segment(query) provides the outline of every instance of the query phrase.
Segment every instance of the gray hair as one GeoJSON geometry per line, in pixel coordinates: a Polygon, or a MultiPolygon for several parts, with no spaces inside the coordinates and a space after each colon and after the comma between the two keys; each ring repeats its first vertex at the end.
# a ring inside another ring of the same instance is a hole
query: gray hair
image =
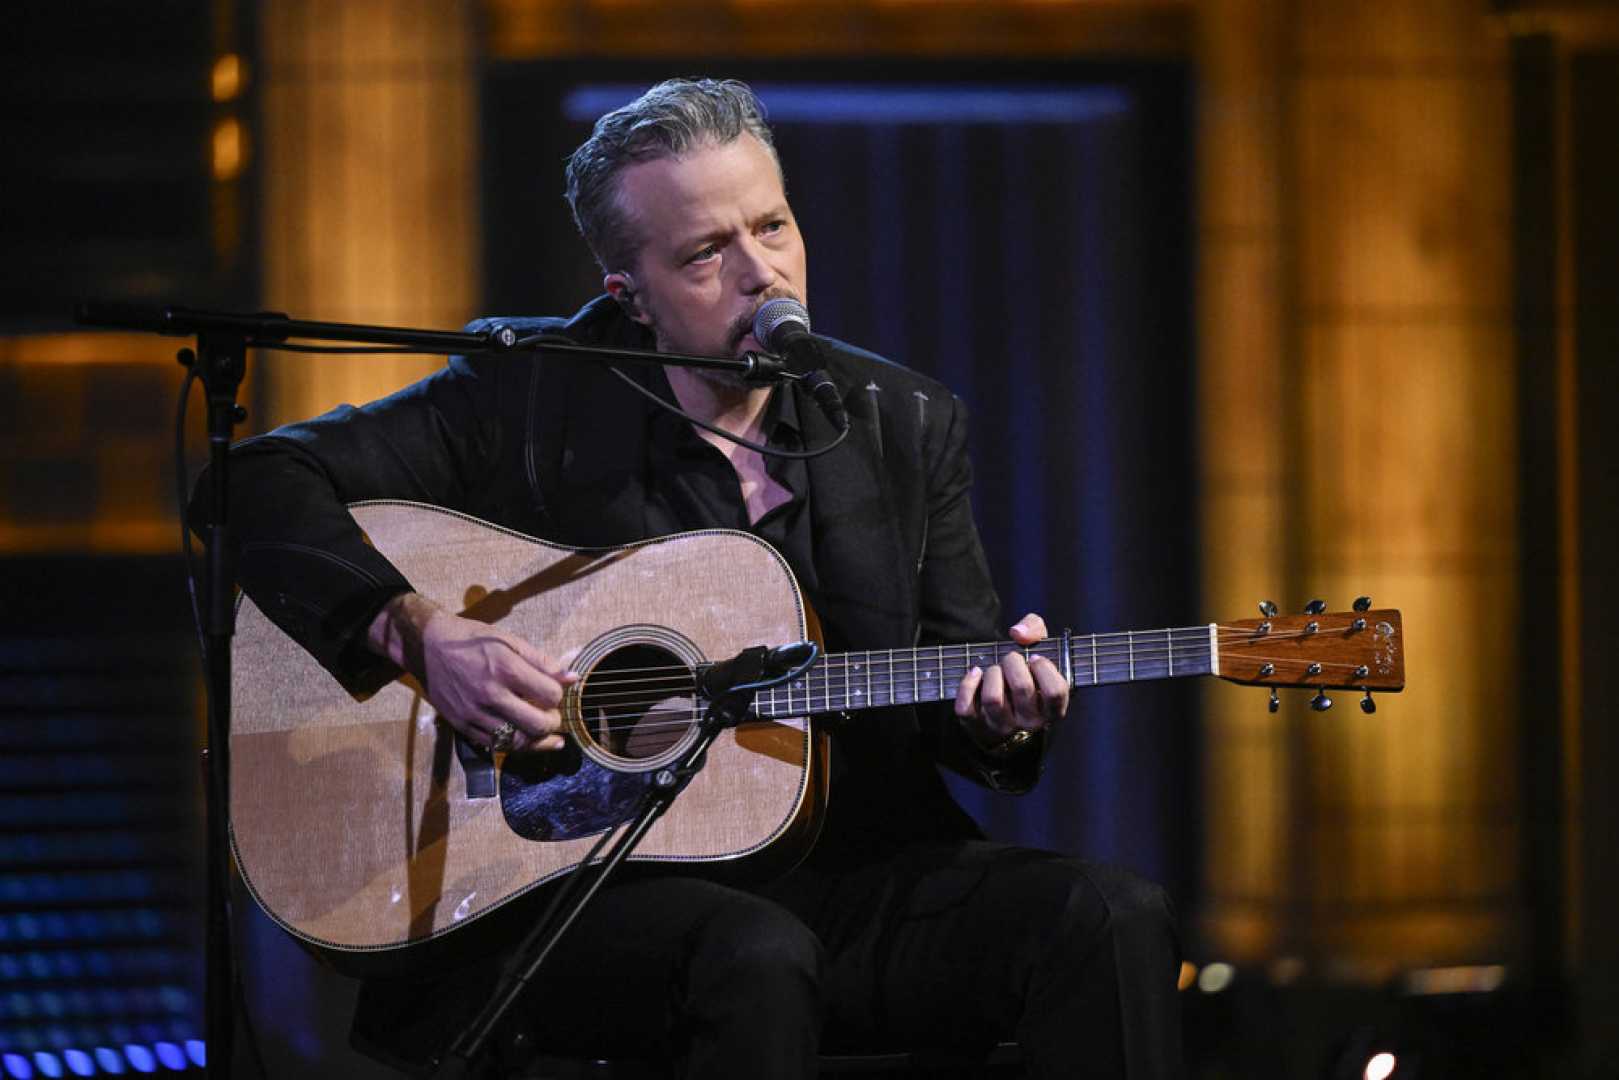
{"type": "Polygon", "coordinates": [[[617,175],[630,164],[678,156],[706,143],[725,145],[748,132],[768,150],[780,173],[780,164],[760,101],[746,84],[737,80],[671,79],[652,87],[634,101],[598,118],[591,136],[572,153],[566,165],[566,196],[580,232],[605,272],[631,269],[640,243],[617,196],[617,175]]]}

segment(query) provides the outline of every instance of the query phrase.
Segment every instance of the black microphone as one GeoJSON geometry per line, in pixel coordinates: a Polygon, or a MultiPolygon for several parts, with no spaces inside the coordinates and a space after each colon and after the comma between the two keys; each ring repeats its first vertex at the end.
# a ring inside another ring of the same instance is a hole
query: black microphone
{"type": "Polygon", "coordinates": [[[701,667],[697,674],[698,687],[707,699],[714,700],[736,689],[779,681],[813,660],[818,654],[818,645],[809,641],[801,641],[771,648],[756,646],[746,649],[731,659],[701,667]]]}
{"type": "Polygon", "coordinates": [[[802,378],[823,413],[840,432],[848,429],[849,423],[838,386],[822,371],[823,340],[811,332],[809,312],[797,299],[782,297],[766,301],[757,311],[754,320],[754,337],[765,349],[788,358],[791,367],[803,372],[802,378]]]}

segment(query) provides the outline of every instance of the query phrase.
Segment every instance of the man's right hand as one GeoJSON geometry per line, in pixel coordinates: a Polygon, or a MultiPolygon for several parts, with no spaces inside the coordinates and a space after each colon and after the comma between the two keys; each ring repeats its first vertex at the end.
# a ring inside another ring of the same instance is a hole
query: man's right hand
{"type": "Polygon", "coordinates": [[[564,660],[555,660],[522,639],[490,625],[457,616],[417,593],[407,593],[390,600],[367,630],[369,648],[416,676],[433,708],[458,732],[478,746],[490,746],[497,730],[509,722],[515,730],[512,750],[561,750],[564,744],[560,706],[565,687],[580,680],[564,660]]]}

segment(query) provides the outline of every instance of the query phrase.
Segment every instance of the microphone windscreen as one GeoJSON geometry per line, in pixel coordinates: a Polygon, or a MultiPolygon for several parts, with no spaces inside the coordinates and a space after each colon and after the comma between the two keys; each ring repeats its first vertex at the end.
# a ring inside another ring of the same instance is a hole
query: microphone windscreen
{"type": "Polygon", "coordinates": [[[753,325],[754,338],[768,350],[779,353],[784,351],[786,343],[782,338],[784,329],[789,335],[794,329],[808,333],[811,329],[810,317],[806,307],[798,300],[788,297],[781,297],[766,301],[756,312],[753,325]]]}

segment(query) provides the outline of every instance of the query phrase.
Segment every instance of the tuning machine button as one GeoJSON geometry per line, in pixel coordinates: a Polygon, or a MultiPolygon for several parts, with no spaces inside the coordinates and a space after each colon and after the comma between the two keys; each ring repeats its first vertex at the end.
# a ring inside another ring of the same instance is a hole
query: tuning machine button
{"type": "Polygon", "coordinates": [[[1376,705],[1369,690],[1366,690],[1360,703],[1360,707],[1364,714],[1371,714],[1376,712],[1376,705]]]}
{"type": "Polygon", "coordinates": [[[1258,604],[1260,613],[1266,618],[1274,618],[1279,612],[1279,608],[1272,600],[1263,600],[1258,604]]]}
{"type": "Polygon", "coordinates": [[[1276,689],[1271,688],[1268,704],[1268,711],[1273,714],[1277,713],[1279,709],[1279,698],[1276,689]]]}
{"type": "Polygon", "coordinates": [[[1325,600],[1319,599],[1313,599],[1304,607],[1304,614],[1311,615],[1318,615],[1325,612],[1327,606],[1325,600]]]}
{"type": "Polygon", "coordinates": [[[1353,609],[1358,612],[1365,612],[1370,609],[1372,602],[1370,597],[1364,595],[1357,598],[1353,603],[1353,609]]]}
{"type": "Polygon", "coordinates": [[[1317,695],[1310,700],[1311,708],[1315,711],[1320,712],[1324,712],[1332,707],[1333,701],[1325,695],[1324,690],[1318,690],[1317,695]]]}

